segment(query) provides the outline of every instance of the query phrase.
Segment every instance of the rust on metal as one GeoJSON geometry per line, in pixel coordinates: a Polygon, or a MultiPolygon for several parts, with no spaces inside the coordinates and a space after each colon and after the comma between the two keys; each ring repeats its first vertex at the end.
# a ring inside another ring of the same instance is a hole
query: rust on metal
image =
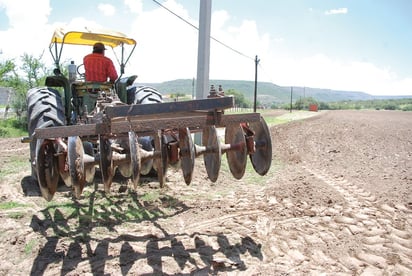
{"type": "Polygon", "coordinates": [[[212,110],[219,110],[226,109],[234,107],[234,97],[220,97],[218,98],[212,98],[196,100],[184,101],[179,102],[159,103],[155,105],[144,105],[140,104],[119,106],[110,106],[106,107],[105,111],[107,118],[123,117],[141,115],[154,115],[168,113],[184,112],[190,110],[194,111],[199,110],[207,111],[212,110]]]}
{"type": "MultiPolygon", "coordinates": [[[[108,122],[94,124],[76,125],[42,128],[36,129],[34,136],[37,138],[53,138],[75,136],[85,136],[115,133],[126,133],[131,130],[135,131],[139,136],[144,135],[152,134],[158,129],[177,129],[189,126],[191,130],[197,129],[201,129],[207,125],[211,125],[205,113],[193,113],[192,116],[179,116],[168,114],[168,117],[154,117],[150,115],[146,115],[130,117],[126,120],[125,118],[115,118],[108,122]]],[[[260,122],[260,113],[247,113],[245,114],[237,114],[221,115],[220,121],[215,123],[216,127],[224,127],[229,124],[233,123],[260,122]]]]}

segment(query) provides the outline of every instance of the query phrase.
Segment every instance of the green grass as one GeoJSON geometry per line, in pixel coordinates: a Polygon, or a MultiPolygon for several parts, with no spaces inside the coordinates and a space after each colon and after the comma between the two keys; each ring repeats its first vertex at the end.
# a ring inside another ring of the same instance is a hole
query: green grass
{"type": "Polygon", "coordinates": [[[28,255],[32,253],[34,248],[37,244],[37,241],[32,239],[32,240],[29,241],[25,246],[24,251],[26,255],[28,255]]]}
{"type": "Polygon", "coordinates": [[[14,212],[7,215],[7,216],[12,219],[20,219],[24,217],[25,215],[25,213],[19,212],[14,212]]]}
{"type": "Polygon", "coordinates": [[[58,209],[61,212],[66,214],[75,212],[77,208],[74,202],[72,202],[56,204],[56,202],[49,202],[47,205],[47,209],[54,211],[58,209]]]}
{"type": "Polygon", "coordinates": [[[1,202],[0,205],[0,210],[8,210],[20,207],[28,207],[29,205],[16,202],[10,201],[8,202],[1,202]]]}
{"type": "Polygon", "coordinates": [[[142,197],[141,195],[140,200],[149,202],[153,202],[157,200],[158,198],[159,200],[160,195],[158,191],[153,191],[155,192],[151,192],[145,193],[142,197]]]}
{"type": "Polygon", "coordinates": [[[283,118],[281,118],[277,116],[263,116],[265,120],[269,127],[270,126],[275,125],[282,124],[290,122],[290,120],[283,118]]]}
{"type": "Polygon", "coordinates": [[[7,138],[18,137],[27,136],[28,134],[27,129],[26,131],[26,126],[22,124],[23,123],[16,118],[10,118],[8,119],[0,119],[0,138],[7,138]]]}

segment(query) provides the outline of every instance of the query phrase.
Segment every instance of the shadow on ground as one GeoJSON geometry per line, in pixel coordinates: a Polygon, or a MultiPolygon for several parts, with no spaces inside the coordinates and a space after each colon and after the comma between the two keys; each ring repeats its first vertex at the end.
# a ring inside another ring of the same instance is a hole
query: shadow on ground
{"type": "MultiPolygon", "coordinates": [[[[96,189],[80,200],[73,199],[64,203],[52,202],[45,208],[32,217],[30,226],[36,232],[42,235],[46,240],[45,244],[40,248],[31,268],[31,275],[41,275],[49,273],[51,267],[58,268],[62,276],[74,271],[86,273],[90,272],[94,275],[102,275],[110,271],[121,271],[121,275],[134,274],[145,275],[136,270],[135,264],[142,261],[152,268],[152,272],[146,275],[167,275],[168,270],[164,263],[164,257],[172,258],[177,266],[183,271],[189,265],[192,273],[214,273],[218,271],[241,271],[247,269],[242,259],[242,254],[248,253],[253,257],[262,260],[261,246],[248,236],[242,237],[234,244],[230,242],[227,236],[221,233],[214,234],[206,233],[171,233],[165,230],[159,221],[174,217],[190,209],[186,204],[176,198],[164,195],[156,201],[145,201],[135,192],[122,193],[108,196],[96,189]],[[141,228],[142,223],[156,229],[157,234],[145,233],[141,228]],[[130,229],[130,234],[115,234],[117,225],[130,229]],[[218,245],[213,247],[207,243],[211,239],[216,240],[218,245]],[[216,258],[216,253],[226,259],[216,258]],[[113,261],[117,264],[117,268],[113,268],[113,261]]],[[[34,186],[30,177],[26,177],[22,182],[23,191],[29,196],[40,196],[40,190],[34,186]]],[[[71,193],[67,193],[67,198],[71,197],[71,193]]]]}

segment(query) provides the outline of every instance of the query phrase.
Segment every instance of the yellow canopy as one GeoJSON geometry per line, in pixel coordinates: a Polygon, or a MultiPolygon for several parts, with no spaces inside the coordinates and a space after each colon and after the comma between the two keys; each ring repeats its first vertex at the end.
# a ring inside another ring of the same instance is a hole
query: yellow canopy
{"type": "Polygon", "coordinates": [[[57,28],[54,33],[50,44],[59,43],[64,44],[85,45],[93,46],[96,42],[100,42],[107,46],[109,46],[113,48],[122,44],[134,45],[137,43],[134,39],[126,37],[126,35],[122,33],[114,31],[108,30],[94,29],[94,30],[87,28],[83,31],[67,31],[62,28],[57,28]]]}

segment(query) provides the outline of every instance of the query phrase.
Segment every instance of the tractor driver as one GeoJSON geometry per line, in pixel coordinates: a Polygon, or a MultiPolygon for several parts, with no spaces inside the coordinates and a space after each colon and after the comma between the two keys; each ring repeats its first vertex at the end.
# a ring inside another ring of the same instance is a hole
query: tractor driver
{"type": "Polygon", "coordinates": [[[98,42],[94,44],[92,53],[85,56],[83,60],[85,71],[85,81],[102,82],[107,82],[108,80],[113,84],[118,77],[118,75],[111,59],[105,56],[104,53],[106,49],[103,43],[98,42]]]}

